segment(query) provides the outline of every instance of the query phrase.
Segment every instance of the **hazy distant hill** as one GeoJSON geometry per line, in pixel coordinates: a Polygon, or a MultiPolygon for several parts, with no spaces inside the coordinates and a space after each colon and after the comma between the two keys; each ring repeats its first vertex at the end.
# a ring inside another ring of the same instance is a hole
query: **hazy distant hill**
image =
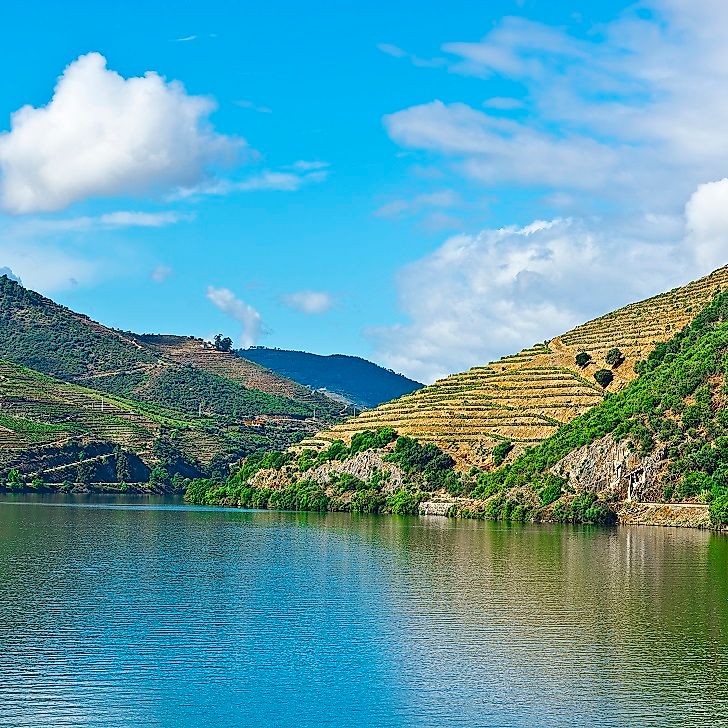
{"type": "MultiPolygon", "coordinates": [[[[159,463],[179,472],[204,472],[211,461],[231,461],[257,448],[285,446],[314,431],[324,422],[336,422],[341,408],[338,402],[236,355],[192,337],[135,334],[110,329],[2,276],[0,280],[0,387],[0,474],[11,466],[40,475],[48,463],[62,470],[64,451],[70,464],[84,459],[90,450],[103,455],[121,447],[140,462],[132,478],[159,463]]],[[[99,469],[99,477],[109,478],[109,467],[99,469]]]]}
{"type": "Polygon", "coordinates": [[[286,377],[316,389],[322,388],[339,395],[361,408],[370,408],[421,388],[423,385],[404,376],[379,366],[362,358],[338,354],[325,356],[305,352],[259,347],[239,351],[242,356],[286,377]]]}

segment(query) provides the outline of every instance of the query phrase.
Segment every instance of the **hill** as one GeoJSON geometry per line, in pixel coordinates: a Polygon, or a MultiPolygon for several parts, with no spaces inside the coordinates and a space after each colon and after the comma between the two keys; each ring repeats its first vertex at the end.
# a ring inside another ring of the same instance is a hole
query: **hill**
{"type": "Polygon", "coordinates": [[[348,445],[339,440],[321,451],[288,452],[262,459],[249,458],[241,470],[224,486],[198,482],[189,489],[188,498],[200,502],[326,510],[384,511],[398,513],[436,513],[521,521],[608,522],[617,519],[625,522],[728,527],[728,291],[718,292],[690,323],[638,362],[630,381],[538,444],[524,450],[510,462],[464,471],[449,455],[433,444],[422,444],[387,428],[355,434],[348,445]]]}
{"type": "Polygon", "coordinates": [[[79,441],[82,446],[102,441],[108,447],[126,447],[150,469],[161,461],[154,454],[154,445],[160,438],[173,439],[178,461],[186,460],[195,465],[175,468],[179,471],[200,473],[240,457],[256,449],[285,446],[339,417],[340,403],[232,353],[218,350],[208,342],[190,337],[136,334],[110,329],[2,276],[0,280],[0,356],[4,367],[0,389],[2,411],[20,420],[7,428],[6,438],[14,443],[12,450],[0,452],[0,470],[15,466],[24,472],[31,472],[38,447],[53,448],[53,443],[35,435],[43,430],[62,434],[55,442],[79,441]],[[114,407],[122,408],[112,414],[122,418],[135,434],[108,425],[114,407]],[[43,382],[43,387],[35,388],[31,382],[43,382]]]}
{"type": "Polygon", "coordinates": [[[325,356],[305,352],[259,347],[254,347],[238,352],[243,356],[283,376],[315,389],[323,389],[340,396],[346,401],[361,409],[370,408],[414,391],[420,389],[423,385],[402,375],[379,366],[362,358],[338,354],[325,356]]]}
{"type": "Polygon", "coordinates": [[[685,286],[628,306],[584,324],[560,336],[489,364],[450,376],[422,389],[362,413],[301,443],[301,447],[324,448],[338,438],[348,442],[355,433],[389,426],[402,434],[437,445],[449,453],[462,465],[488,466],[493,464],[493,453],[508,448],[511,458],[555,433],[560,427],[602,401],[606,393],[618,391],[636,377],[634,365],[647,357],[657,344],[665,342],[692,320],[719,290],[728,288],[728,268],[721,268],[710,275],[685,286]],[[602,370],[613,380],[604,387],[594,377],[602,370]],[[610,364],[606,359],[615,348],[620,354],[610,364]],[[576,362],[578,354],[587,354],[587,361],[581,365],[576,362]]]}

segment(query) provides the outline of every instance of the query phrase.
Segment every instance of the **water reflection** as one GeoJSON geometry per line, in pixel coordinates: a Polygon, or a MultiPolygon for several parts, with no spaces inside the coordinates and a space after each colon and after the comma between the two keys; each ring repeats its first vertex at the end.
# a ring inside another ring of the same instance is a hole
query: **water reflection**
{"type": "Polygon", "coordinates": [[[450,520],[189,509],[176,502],[147,500],[129,510],[117,499],[14,498],[0,504],[0,724],[15,726],[406,726],[695,725],[728,715],[726,620],[728,538],[710,533],[677,529],[516,526],[450,520]]]}

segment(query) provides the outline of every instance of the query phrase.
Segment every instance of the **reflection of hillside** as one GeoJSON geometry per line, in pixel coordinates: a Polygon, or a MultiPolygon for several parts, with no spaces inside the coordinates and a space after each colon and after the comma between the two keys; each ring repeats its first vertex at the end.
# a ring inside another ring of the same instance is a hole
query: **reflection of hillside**
{"type": "MultiPolygon", "coordinates": [[[[235,715],[240,725],[254,725],[261,714],[277,725],[339,726],[678,726],[699,724],[728,711],[728,586],[725,579],[728,539],[705,531],[638,528],[611,529],[508,525],[448,519],[212,510],[148,510],[144,499],[125,511],[98,499],[77,499],[83,505],[102,504],[103,508],[0,504],[0,725],[7,716],[22,717],[22,725],[74,725],[84,728],[99,724],[75,711],[81,705],[103,705],[110,725],[191,725],[190,716],[235,715]],[[43,697],[43,712],[33,703],[43,697]]],[[[68,504],[74,501],[45,499],[43,503],[68,504]]]]}

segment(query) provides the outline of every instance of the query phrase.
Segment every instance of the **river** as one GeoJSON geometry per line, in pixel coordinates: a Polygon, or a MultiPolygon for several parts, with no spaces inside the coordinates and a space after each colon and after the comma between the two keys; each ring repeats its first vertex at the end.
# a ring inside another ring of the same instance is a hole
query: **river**
{"type": "Polygon", "coordinates": [[[1,496],[0,501],[0,725],[13,727],[297,727],[402,726],[417,728],[459,726],[683,726],[728,723],[728,537],[698,530],[639,527],[520,526],[445,519],[267,512],[188,507],[173,499],[1,496]]]}

